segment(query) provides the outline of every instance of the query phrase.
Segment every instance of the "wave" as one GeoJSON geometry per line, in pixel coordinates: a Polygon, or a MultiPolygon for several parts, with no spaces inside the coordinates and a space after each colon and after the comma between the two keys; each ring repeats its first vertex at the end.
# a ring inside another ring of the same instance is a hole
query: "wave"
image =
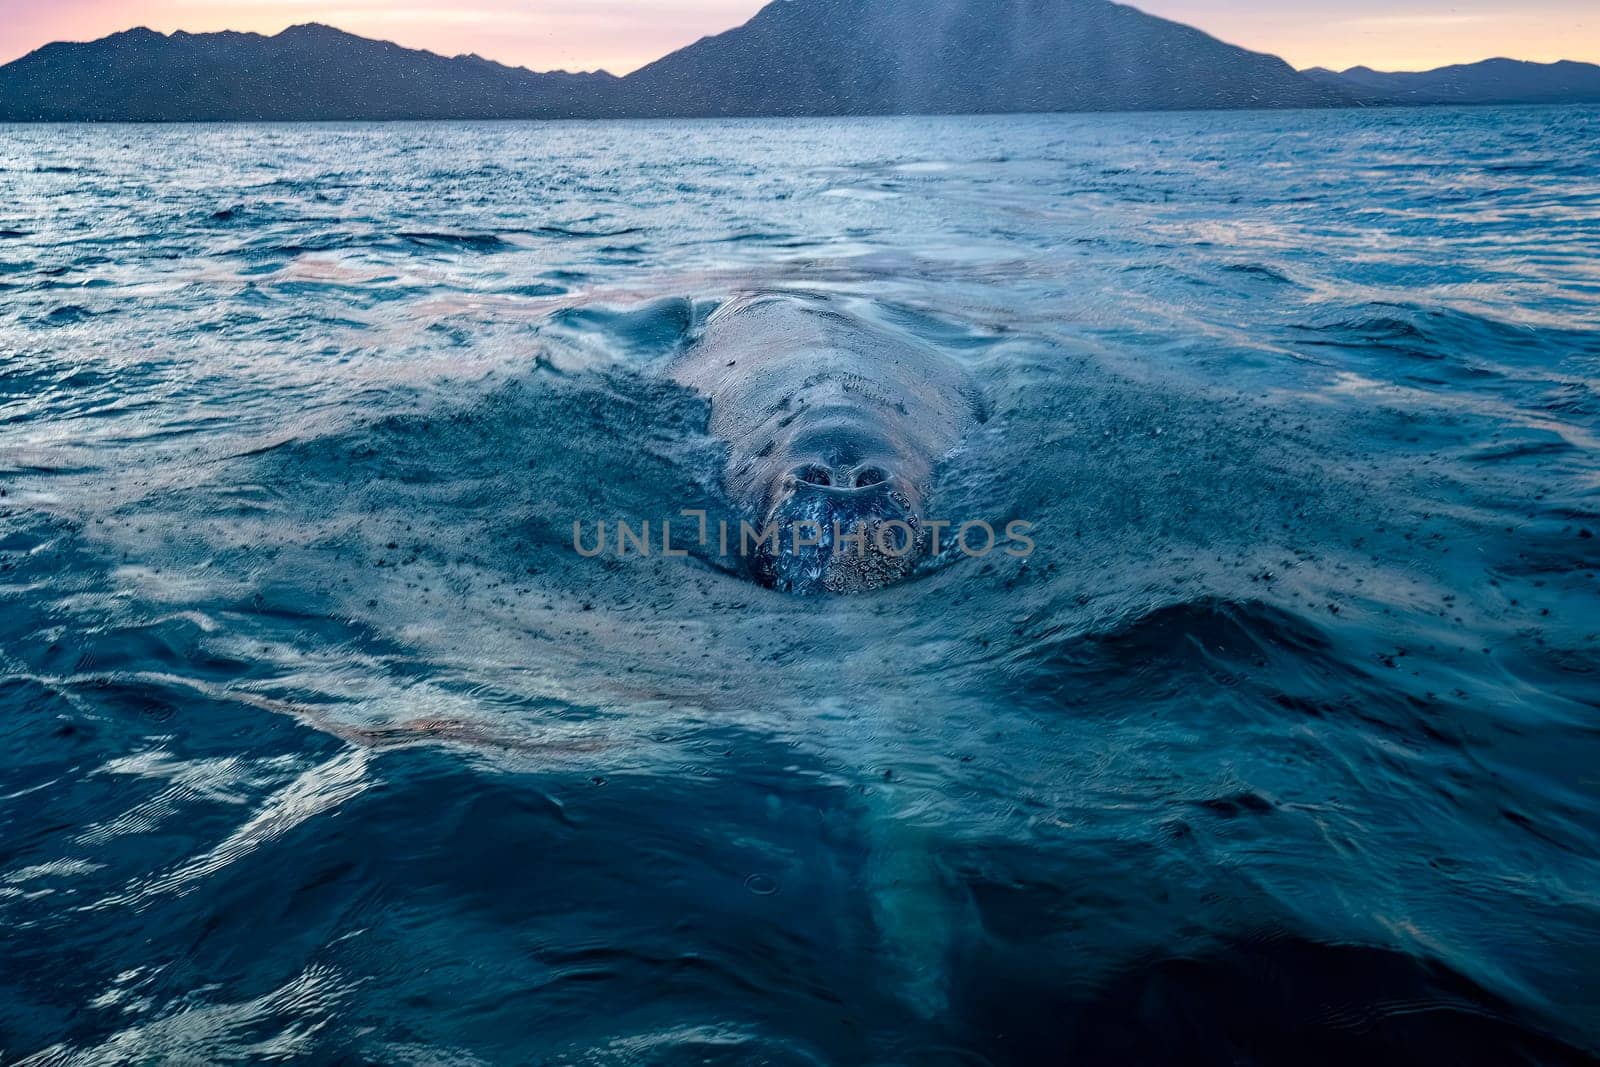
{"type": "Polygon", "coordinates": [[[492,234],[449,233],[437,232],[407,232],[403,231],[396,234],[399,238],[423,247],[438,247],[463,249],[478,252],[490,252],[499,251],[512,247],[502,238],[492,234]]]}
{"type": "Polygon", "coordinates": [[[1600,339],[1589,332],[1543,326],[1527,326],[1453,308],[1377,303],[1358,309],[1357,313],[1312,324],[1294,324],[1289,328],[1299,335],[1295,344],[1397,354],[1410,358],[1449,363],[1465,371],[1487,373],[1496,365],[1520,365],[1542,360],[1558,361],[1570,354],[1590,351],[1600,355],[1600,339]]]}
{"type": "Polygon", "coordinates": [[[1223,269],[1228,272],[1258,278],[1278,284],[1294,286],[1298,284],[1281,271],[1262,264],[1250,263],[1235,263],[1226,265],[1223,269]]]}
{"type": "Polygon", "coordinates": [[[1312,672],[1357,679],[1364,672],[1342,659],[1332,640],[1305,617],[1261,601],[1230,601],[1207,595],[1191,601],[1162,604],[1086,632],[1071,631],[1030,644],[1012,653],[1014,680],[1024,698],[1045,699],[1064,709],[1087,711],[1097,706],[1120,709],[1120,700],[1106,701],[1109,694],[1177,695],[1198,678],[1225,688],[1234,688],[1253,675],[1283,681],[1312,672]],[[1147,691],[1152,676],[1161,678],[1159,691],[1147,691]]]}
{"type": "Polygon", "coordinates": [[[54,307],[42,317],[43,324],[54,327],[76,325],[104,315],[116,314],[116,309],[92,310],[81,305],[71,304],[54,307]]]}
{"type": "Polygon", "coordinates": [[[1072,987],[1029,960],[1028,946],[1017,943],[987,962],[970,1025],[1004,1035],[996,1052],[1010,1062],[1041,1062],[1062,1057],[1082,1062],[1197,1063],[1414,1063],[1418,1055],[1466,1064],[1595,1064],[1596,1054],[1559,1036],[1560,1025],[1492,993],[1438,961],[1373,946],[1321,942],[1270,932],[1255,938],[1236,938],[1128,963],[1121,972],[1089,991],[1072,987]]]}
{"type": "Polygon", "coordinates": [[[623,227],[611,229],[588,229],[576,226],[549,225],[516,232],[521,232],[561,238],[582,239],[603,239],[634,235],[644,231],[639,227],[623,227]]]}

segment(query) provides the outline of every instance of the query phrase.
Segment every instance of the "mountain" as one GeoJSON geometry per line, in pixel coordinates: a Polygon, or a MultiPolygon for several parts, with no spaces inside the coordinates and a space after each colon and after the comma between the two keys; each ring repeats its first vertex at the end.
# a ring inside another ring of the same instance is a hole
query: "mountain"
{"type": "Polygon", "coordinates": [[[1473,64],[1450,66],[1426,72],[1408,73],[1385,73],[1358,66],[1338,73],[1320,68],[1304,71],[1306,77],[1332,89],[1340,90],[1367,104],[1472,104],[1520,104],[1600,102],[1600,66],[1568,61],[1542,64],[1499,58],[1473,64]]]}
{"type": "Polygon", "coordinates": [[[606,73],[538,73],[469,56],[445,57],[308,23],[269,37],[251,33],[161,34],[141,27],[88,43],[53,43],[0,68],[0,121],[148,121],[751,116],[1199,109],[1600,101],[1600,67],[1579,63],[1533,64],[1503,59],[1415,74],[1385,74],[1366,69],[1296,72],[1280,59],[1221,42],[1196,29],[1105,0],[774,0],[742,26],[685,47],[621,79],[606,73]]]}
{"type": "Polygon", "coordinates": [[[1303,78],[1281,59],[1228,45],[1195,29],[1104,0],[779,0],[764,7],[745,25],[686,47],[630,75],[623,84],[630,112],[665,116],[953,113],[1327,106],[1350,102],[1341,89],[1303,78]]]}
{"type": "Polygon", "coordinates": [[[470,56],[448,58],[356,36],[320,24],[297,25],[269,38],[255,33],[161,34],[141,27],[87,43],[54,43],[0,68],[0,121],[134,121],[305,120],[478,117],[563,117],[596,112],[618,81],[612,74],[535,73],[470,56]]]}
{"type": "Polygon", "coordinates": [[[1198,31],[1104,0],[775,0],[743,26],[680,50],[622,80],[606,74],[539,74],[470,56],[449,58],[358,37],[321,25],[295,26],[273,37],[245,33],[170,34],[137,28],[89,43],[55,43],[0,68],[0,121],[146,121],[848,114],[1324,106],[1350,102],[1341,89],[1301,77],[1280,59],[1227,45],[1198,31]]]}

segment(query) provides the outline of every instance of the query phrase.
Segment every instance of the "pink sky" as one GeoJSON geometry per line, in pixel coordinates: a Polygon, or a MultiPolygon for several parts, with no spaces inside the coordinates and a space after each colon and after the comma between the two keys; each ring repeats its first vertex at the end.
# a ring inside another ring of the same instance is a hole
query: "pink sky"
{"type": "MultiPolygon", "coordinates": [[[[273,33],[298,22],[321,21],[353,32],[450,55],[466,52],[536,69],[606,69],[622,74],[700,37],[740,24],[761,6],[761,0],[411,0],[1,0],[0,62],[9,61],[50,40],[86,40],[141,24],[161,31],[234,29],[273,33]]],[[[1199,27],[1230,42],[1282,56],[1298,67],[1369,65],[1383,69],[1418,69],[1503,55],[1546,62],[1562,58],[1600,62],[1600,0],[1155,0],[1136,0],[1135,7],[1199,27]]]]}

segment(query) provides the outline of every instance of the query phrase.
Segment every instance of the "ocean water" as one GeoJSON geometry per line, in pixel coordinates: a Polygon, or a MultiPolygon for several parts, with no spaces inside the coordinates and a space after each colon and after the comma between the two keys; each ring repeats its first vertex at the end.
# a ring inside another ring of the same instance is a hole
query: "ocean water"
{"type": "Polygon", "coordinates": [[[451,1064],[1567,1063],[1600,1053],[1600,109],[1564,109],[680,123],[0,128],[0,1062],[32,1064],[255,1061],[451,1064]],[[572,524],[727,514],[704,403],[659,375],[720,301],[750,288],[803,290],[966,364],[993,414],[939,472],[935,512],[1036,525],[1032,556],[947,559],[889,590],[848,598],[782,596],[711,556],[578,555],[572,524]]]}

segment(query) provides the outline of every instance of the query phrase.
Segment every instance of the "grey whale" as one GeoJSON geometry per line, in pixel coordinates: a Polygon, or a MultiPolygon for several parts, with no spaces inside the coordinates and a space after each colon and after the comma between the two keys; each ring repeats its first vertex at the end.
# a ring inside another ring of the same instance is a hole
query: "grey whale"
{"type": "Polygon", "coordinates": [[[935,468],[984,417],[981,391],[967,370],[949,355],[866,322],[823,296],[757,291],[726,301],[710,316],[700,337],[669,367],[670,378],[704,396],[710,403],[709,432],[727,445],[722,487],[736,507],[761,530],[773,534],[748,561],[755,577],[769,586],[794,593],[852,593],[880,587],[907,575],[926,550],[926,501],[935,468]]]}

